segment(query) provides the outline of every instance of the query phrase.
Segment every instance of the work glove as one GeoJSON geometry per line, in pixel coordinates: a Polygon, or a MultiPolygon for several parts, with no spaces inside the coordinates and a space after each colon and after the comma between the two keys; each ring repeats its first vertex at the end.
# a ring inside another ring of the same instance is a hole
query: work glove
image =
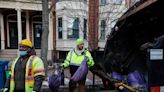
{"type": "Polygon", "coordinates": [[[59,68],[61,71],[62,73],[64,70],[64,66],[65,65],[61,64],[60,63],[59,68]]]}
{"type": "Polygon", "coordinates": [[[3,91],[4,92],[9,92],[9,89],[8,88],[4,88],[3,91]]]}
{"type": "Polygon", "coordinates": [[[88,56],[85,56],[83,60],[83,61],[88,62],[89,60],[88,56]]]}
{"type": "Polygon", "coordinates": [[[63,63],[59,65],[59,68],[63,70],[64,68],[64,64],[63,63]]]}

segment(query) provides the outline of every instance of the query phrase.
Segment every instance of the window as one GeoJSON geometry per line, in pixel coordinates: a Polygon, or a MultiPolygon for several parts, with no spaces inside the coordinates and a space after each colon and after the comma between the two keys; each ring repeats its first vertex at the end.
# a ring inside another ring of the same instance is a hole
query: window
{"type": "Polygon", "coordinates": [[[105,34],[106,22],[105,20],[101,20],[101,24],[100,27],[101,25],[100,30],[100,38],[101,40],[105,40],[105,34]]]}
{"type": "Polygon", "coordinates": [[[58,20],[58,38],[61,39],[62,39],[62,30],[63,32],[62,25],[62,17],[59,17],[58,20]]]}
{"type": "Polygon", "coordinates": [[[107,3],[107,1],[105,0],[101,0],[101,5],[106,5],[107,3]]]}
{"type": "Polygon", "coordinates": [[[84,0],[84,2],[87,2],[87,0],[84,0]]]}
{"type": "Polygon", "coordinates": [[[130,4],[132,7],[135,3],[141,1],[139,0],[131,0],[130,3],[130,4]]]}
{"type": "MultiPolygon", "coordinates": [[[[9,15],[7,17],[8,22],[7,20],[8,25],[7,38],[9,39],[9,43],[7,43],[7,45],[9,48],[16,49],[18,48],[18,29],[17,25],[18,27],[17,22],[17,15],[13,14],[9,15]]],[[[22,20],[22,39],[25,39],[26,37],[26,21],[25,17],[21,16],[22,20]]]]}
{"type": "Polygon", "coordinates": [[[68,38],[79,38],[79,18],[68,18],[68,38]]]}
{"type": "Polygon", "coordinates": [[[112,3],[115,4],[122,4],[122,1],[124,0],[112,0],[112,3]]]}
{"type": "Polygon", "coordinates": [[[84,19],[84,27],[83,25],[84,29],[83,33],[84,35],[84,39],[87,39],[87,19],[84,19]]]}

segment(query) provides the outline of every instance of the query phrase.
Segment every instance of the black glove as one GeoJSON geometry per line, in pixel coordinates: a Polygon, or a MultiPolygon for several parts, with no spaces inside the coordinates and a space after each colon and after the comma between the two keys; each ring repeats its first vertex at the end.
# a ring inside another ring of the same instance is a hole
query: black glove
{"type": "Polygon", "coordinates": [[[64,71],[64,65],[62,63],[59,67],[61,73],[65,72],[64,71]]]}

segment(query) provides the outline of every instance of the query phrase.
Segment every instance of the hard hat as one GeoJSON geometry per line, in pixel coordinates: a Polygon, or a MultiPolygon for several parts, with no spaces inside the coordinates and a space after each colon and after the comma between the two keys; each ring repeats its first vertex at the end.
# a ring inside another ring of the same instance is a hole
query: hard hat
{"type": "Polygon", "coordinates": [[[22,45],[27,46],[32,48],[32,42],[31,41],[27,39],[23,39],[20,43],[20,45],[22,45]]]}
{"type": "Polygon", "coordinates": [[[76,45],[79,45],[85,42],[84,41],[82,38],[78,38],[76,41],[76,45]]]}

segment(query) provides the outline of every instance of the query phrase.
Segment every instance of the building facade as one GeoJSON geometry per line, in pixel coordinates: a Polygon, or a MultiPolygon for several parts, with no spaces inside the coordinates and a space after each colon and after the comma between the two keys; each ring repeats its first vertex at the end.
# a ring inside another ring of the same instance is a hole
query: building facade
{"type": "MultiPolygon", "coordinates": [[[[0,54],[0,58],[3,59],[8,60],[12,60],[16,54],[17,52],[18,46],[21,39],[27,38],[31,40],[34,45],[35,49],[36,47],[37,54],[40,54],[41,43],[42,27],[42,5],[41,0],[0,0],[0,41],[1,39],[0,46],[1,49],[0,54]],[[8,55],[8,57],[7,58],[6,54],[13,53],[13,55],[8,55]]],[[[49,17],[49,21],[48,54],[48,59],[51,60],[53,59],[52,53],[54,49],[53,48],[53,42],[56,41],[56,45],[57,57],[60,59],[65,58],[67,52],[73,47],[75,47],[75,40],[80,37],[84,38],[85,40],[85,47],[88,47],[88,13],[88,0],[57,0],[56,5],[56,36],[53,35],[53,28],[52,13],[50,12],[49,17]],[[56,40],[53,39],[53,37],[56,37],[56,40]]],[[[127,10],[126,0],[99,0],[99,28],[98,37],[99,41],[98,44],[100,48],[100,51],[103,51],[106,40],[106,36],[110,33],[111,29],[116,22],[119,17],[127,10]]],[[[49,6],[51,6],[52,5],[50,1],[49,6]]]]}

